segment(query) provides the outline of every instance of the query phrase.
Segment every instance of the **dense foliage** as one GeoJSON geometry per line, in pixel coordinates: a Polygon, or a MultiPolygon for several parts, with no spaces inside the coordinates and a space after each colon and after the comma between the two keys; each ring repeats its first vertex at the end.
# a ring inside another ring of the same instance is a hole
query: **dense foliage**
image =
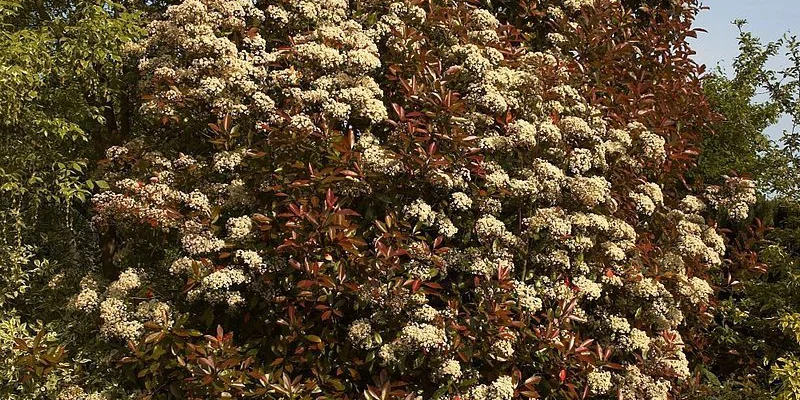
{"type": "Polygon", "coordinates": [[[795,184],[761,166],[777,159],[794,172],[797,141],[790,132],[779,149],[762,140],[761,130],[781,112],[793,112],[796,80],[778,81],[764,71],[763,60],[778,49],[751,42],[736,68],[741,80],[709,79],[705,87],[688,43],[699,4],[694,0],[650,1],[579,0],[503,1],[186,0],[172,4],[153,2],[0,2],[0,91],[13,101],[3,103],[0,183],[3,224],[0,341],[0,394],[10,399],[426,399],[509,400],[513,398],[675,399],[696,396],[735,396],[742,384],[754,392],[792,394],[799,363],[789,335],[779,338],[793,347],[767,344],[770,326],[797,333],[796,293],[786,283],[796,279],[797,208],[787,202],[774,237],[754,219],[758,191],[794,196],[795,184]],[[764,107],[750,103],[754,89],[767,86],[775,99],[764,107]],[[736,134],[748,139],[740,150],[724,146],[736,134]],[[769,356],[771,372],[755,365],[769,356]],[[737,165],[725,157],[746,154],[737,165]],[[760,314],[778,312],[779,320],[760,314]]]}
{"type": "Polygon", "coordinates": [[[796,399],[800,394],[800,370],[797,362],[800,351],[798,316],[800,305],[798,282],[800,263],[797,189],[800,179],[798,172],[797,111],[797,89],[800,60],[797,56],[797,42],[792,36],[765,45],[744,29],[745,21],[736,21],[740,29],[740,55],[735,59],[731,76],[726,76],[721,69],[705,80],[705,92],[714,109],[725,118],[715,126],[716,134],[705,138],[698,167],[694,172],[694,178],[711,181],[732,173],[746,174],[754,178],[761,197],[752,218],[745,223],[727,223],[725,228],[737,234],[736,249],[757,249],[758,258],[734,264],[720,285],[717,322],[707,334],[709,346],[704,371],[710,379],[713,396],[724,399],[750,398],[755,399],[796,399]],[[772,139],[765,134],[765,129],[781,116],[788,116],[793,122],[793,128],[772,139]],[[771,70],[766,67],[767,62],[784,52],[788,67],[782,70],[771,70]]]}

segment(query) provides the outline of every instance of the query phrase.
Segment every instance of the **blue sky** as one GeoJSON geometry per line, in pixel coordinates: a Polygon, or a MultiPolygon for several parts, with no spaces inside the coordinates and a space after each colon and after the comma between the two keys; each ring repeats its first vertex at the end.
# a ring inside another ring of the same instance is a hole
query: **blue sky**
{"type": "MultiPolygon", "coordinates": [[[[699,37],[691,44],[698,54],[694,58],[699,62],[707,65],[710,71],[718,65],[730,71],[732,61],[738,53],[737,40],[738,30],[731,22],[737,19],[744,19],[748,21],[746,28],[765,42],[777,40],[786,32],[800,35],[800,0],[706,0],[702,2],[711,9],[702,11],[695,22],[695,26],[706,29],[709,33],[700,33],[699,37]]],[[[783,129],[791,129],[791,121],[785,117],[778,124],[768,130],[768,134],[774,138],[778,137],[783,129]]],[[[779,68],[784,66],[784,62],[779,57],[768,66],[772,68],[779,68]]]]}
{"type": "Polygon", "coordinates": [[[698,39],[693,45],[697,52],[697,60],[712,67],[721,61],[723,66],[728,66],[737,53],[737,38],[738,30],[731,22],[737,19],[744,19],[748,21],[747,28],[765,42],[779,39],[785,32],[790,31],[800,34],[800,0],[706,0],[702,2],[711,9],[700,12],[694,26],[707,29],[709,33],[701,34],[698,39]]]}

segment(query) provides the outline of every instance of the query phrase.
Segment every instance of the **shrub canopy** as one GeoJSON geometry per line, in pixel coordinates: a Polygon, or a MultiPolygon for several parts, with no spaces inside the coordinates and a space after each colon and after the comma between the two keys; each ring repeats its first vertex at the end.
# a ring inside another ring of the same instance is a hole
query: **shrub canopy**
{"type": "MultiPolygon", "coordinates": [[[[712,282],[724,269],[726,242],[715,220],[744,221],[756,199],[752,181],[731,175],[711,186],[684,180],[711,115],[686,41],[698,6],[694,0],[637,4],[607,0],[503,2],[185,0],[148,23],[144,38],[117,46],[125,61],[138,70],[139,107],[134,110],[136,126],[106,150],[93,179],[103,183],[86,211],[101,243],[87,266],[51,277],[51,287],[63,288],[69,332],[92,333],[66,346],[67,355],[87,354],[91,363],[66,359],[56,337],[20,340],[18,351],[63,373],[52,391],[59,399],[132,398],[151,399],[281,398],[509,400],[513,398],[575,398],[668,399],[690,389],[700,328],[711,322],[712,282]]],[[[34,368],[27,381],[49,375],[34,368]]]]}

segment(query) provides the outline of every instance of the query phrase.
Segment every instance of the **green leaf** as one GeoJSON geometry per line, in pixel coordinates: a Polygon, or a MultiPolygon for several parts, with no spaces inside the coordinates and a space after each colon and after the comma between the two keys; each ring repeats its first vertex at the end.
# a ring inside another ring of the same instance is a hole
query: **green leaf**
{"type": "Polygon", "coordinates": [[[304,338],[309,341],[314,343],[318,343],[322,342],[322,339],[319,337],[315,335],[308,335],[304,336],[304,338]]]}

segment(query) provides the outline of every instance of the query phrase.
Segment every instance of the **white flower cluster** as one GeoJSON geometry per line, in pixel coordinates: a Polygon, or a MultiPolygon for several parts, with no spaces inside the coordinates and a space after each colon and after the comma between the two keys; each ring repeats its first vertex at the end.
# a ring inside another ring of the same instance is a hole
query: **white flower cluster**
{"type": "Polygon", "coordinates": [[[506,361],[512,358],[515,352],[514,347],[516,340],[516,335],[508,333],[493,342],[491,347],[493,357],[502,361],[506,361]]]}
{"type": "Polygon", "coordinates": [[[628,365],[622,374],[618,375],[616,386],[618,388],[621,398],[625,400],[646,399],[668,399],[672,386],[668,380],[659,378],[655,378],[643,373],[636,365],[628,365]]]}
{"type": "Polygon", "coordinates": [[[517,242],[518,240],[512,233],[508,231],[504,223],[491,215],[486,215],[475,221],[475,232],[477,235],[479,240],[484,243],[490,243],[495,240],[500,240],[507,245],[511,245],[517,242]]]}
{"type": "Polygon", "coordinates": [[[485,252],[481,249],[476,247],[471,247],[465,249],[452,251],[447,254],[447,265],[457,271],[461,271],[476,275],[493,276],[501,266],[508,269],[513,269],[513,262],[510,253],[504,251],[490,252],[485,252]]]}
{"type": "Polygon", "coordinates": [[[424,225],[433,225],[436,219],[437,215],[433,210],[431,206],[421,199],[416,199],[413,203],[406,207],[405,212],[409,217],[415,219],[424,225]]]}
{"type": "Polygon", "coordinates": [[[724,239],[711,227],[707,226],[703,217],[696,214],[686,214],[677,210],[673,210],[668,215],[676,224],[678,235],[676,246],[677,251],[683,256],[692,259],[697,259],[711,266],[717,266],[721,264],[725,249],[724,239]]]}
{"type": "MultiPolygon", "coordinates": [[[[154,194],[160,197],[151,202],[147,196],[140,196],[141,191],[137,191],[130,195],[108,192],[99,193],[93,196],[92,200],[95,212],[93,222],[98,226],[108,225],[109,221],[123,217],[128,217],[135,220],[144,221],[151,221],[153,225],[165,228],[176,227],[180,219],[168,210],[163,195],[173,195],[172,191],[167,192],[165,185],[159,185],[160,192],[154,191],[146,194],[154,194]]],[[[168,197],[177,202],[179,197],[168,197]]]]}
{"type": "Polygon", "coordinates": [[[377,138],[369,133],[365,133],[361,137],[358,142],[361,152],[363,168],[368,172],[393,176],[400,172],[402,165],[389,151],[381,147],[377,138]]]}
{"type": "Polygon", "coordinates": [[[234,171],[244,160],[244,151],[224,151],[214,154],[212,163],[214,171],[221,173],[234,171]]]}
{"type": "Polygon", "coordinates": [[[702,200],[695,196],[691,195],[687,195],[681,200],[680,205],[680,210],[686,213],[691,214],[700,213],[706,209],[706,205],[702,200]]]}
{"type": "Polygon", "coordinates": [[[228,238],[234,240],[238,240],[243,239],[249,236],[251,232],[252,226],[251,216],[242,216],[238,217],[231,218],[226,222],[226,227],[228,234],[228,238]]]}
{"type": "Polygon", "coordinates": [[[591,391],[595,394],[604,394],[610,391],[613,386],[612,383],[612,374],[607,371],[603,371],[593,370],[588,374],[587,379],[587,384],[591,391]]]}
{"type": "Polygon", "coordinates": [[[453,237],[458,231],[458,229],[444,213],[436,212],[432,209],[430,205],[426,203],[421,199],[417,199],[405,208],[405,214],[410,218],[416,219],[422,226],[433,227],[437,228],[438,233],[446,237],[453,237]]]}
{"type": "Polygon", "coordinates": [[[516,387],[513,382],[513,378],[509,376],[500,376],[488,386],[483,384],[472,387],[466,395],[467,396],[462,396],[462,399],[469,400],[509,400],[513,398],[516,387]]]}
{"type": "Polygon", "coordinates": [[[172,262],[169,268],[169,272],[174,275],[186,274],[190,274],[194,268],[196,261],[188,257],[182,257],[172,262]]]}
{"type": "Polygon", "coordinates": [[[114,297],[108,297],[99,305],[100,317],[103,322],[100,328],[100,332],[106,337],[134,341],[136,341],[143,331],[143,324],[134,318],[129,305],[124,300],[114,297]]]}
{"type": "Polygon", "coordinates": [[[538,311],[542,308],[543,302],[537,295],[536,289],[532,285],[517,281],[513,281],[514,291],[519,303],[521,309],[527,312],[534,313],[538,311]]]}
{"type": "Polygon", "coordinates": [[[573,280],[573,284],[579,289],[580,295],[584,297],[589,300],[594,300],[599,298],[601,294],[602,290],[602,285],[591,280],[585,276],[579,276],[573,280]]]}
{"type": "Polygon", "coordinates": [[[94,278],[88,275],[82,278],[80,282],[80,292],[75,297],[71,299],[70,306],[72,308],[86,313],[90,313],[96,310],[98,306],[100,298],[98,284],[94,278]]]}
{"type": "Polygon", "coordinates": [[[100,392],[96,392],[86,393],[83,388],[73,385],[65,388],[61,390],[55,400],[107,400],[109,397],[104,394],[100,392]]]}
{"type": "Polygon", "coordinates": [[[651,132],[641,123],[635,122],[628,125],[628,129],[632,134],[640,151],[642,162],[652,163],[654,167],[658,167],[666,160],[666,155],[665,140],[661,137],[651,132]]]}
{"type": "Polygon", "coordinates": [[[708,186],[705,196],[712,207],[722,211],[733,221],[741,221],[747,218],[750,211],[750,207],[757,201],[755,185],[751,180],[735,177],[727,178],[725,184],[721,186],[708,186]]]}
{"type": "Polygon", "coordinates": [[[366,319],[360,319],[353,322],[348,329],[348,338],[353,345],[365,349],[369,349],[374,347],[373,332],[370,322],[366,319]]]}
{"type": "MultiPolygon", "coordinates": [[[[445,329],[433,324],[425,322],[411,322],[402,327],[393,341],[384,344],[379,348],[378,355],[381,360],[384,364],[390,364],[396,362],[401,357],[408,355],[414,355],[421,352],[428,354],[439,353],[448,349],[450,342],[447,336],[445,329]]],[[[408,301],[413,299],[406,299],[405,303],[409,306],[408,301]]]]}
{"type": "Polygon", "coordinates": [[[440,366],[438,372],[440,376],[449,379],[458,380],[462,375],[462,371],[461,366],[459,362],[453,359],[448,359],[443,362],[440,366]]]}
{"type": "Polygon", "coordinates": [[[564,0],[564,7],[570,10],[574,11],[579,10],[583,7],[590,7],[594,6],[596,0],[564,0]]]}
{"type": "Polygon", "coordinates": [[[202,299],[212,304],[219,304],[227,306],[230,309],[236,309],[240,307],[245,303],[245,299],[240,291],[240,287],[245,284],[250,283],[251,279],[244,271],[239,268],[232,266],[228,266],[211,272],[199,279],[198,284],[188,292],[187,297],[190,301],[194,301],[202,299]]]}
{"type": "Polygon", "coordinates": [[[680,282],[678,286],[680,292],[690,303],[695,305],[706,303],[714,292],[706,280],[696,277],[691,277],[685,282],[680,282]]]}
{"type": "Polygon", "coordinates": [[[143,271],[128,268],[121,273],[116,281],[112,282],[108,287],[108,294],[113,297],[119,297],[121,298],[127,295],[132,291],[141,287],[143,283],[141,277],[143,271]]]}
{"type": "Polygon", "coordinates": [[[406,351],[419,350],[424,350],[428,351],[442,349],[447,345],[448,341],[444,329],[425,323],[412,323],[404,327],[401,331],[398,337],[397,344],[406,351]]]}
{"type": "Polygon", "coordinates": [[[217,238],[210,233],[204,231],[204,233],[184,235],[181,240],[182,247],[189,255],[199,255],[219,251],[226,243],[221,239],[217,238]]]}
{"type": "Polygon", "coordinates": [[[424,323],[430,323],[435,321],[442,314],[437,309],[427,304],[423,304],[417,308],[412,311],[410,316],[412,321],[424,323]]]}
{"type": "Polygon", "coordinates": [[[471,208],[473,203],[471,198],[466,193],[462,192],[456,192],[451,194],[451,198],[450,207],[457,211],[466,211],[471,208]]]}
{"type": "Polygon", "coordinates": [[[264,262],[263,258],[255,251],[251,250],[240,250],[235,251],[235,256],[236,260],[246,266],[248,271],[252,271],[252,273],[257,274],[263,273],[267,271],[267,266],[264,262]]]}
{"type": "Polygon", "coordinates": [[[657,208],[663,206],[663,195],[660,187],[652,183],[645,183],[636,187],[636,189],[629,196],[632,200],[637,212],[643,215],[648,216],[653,214],[657,208]]]}
{"type": "Polygon", "coordinates": [[[112,161],[124,156],[129,153],[129,148],[122,146],[112,146],[107,149],[105,153],[107,158],[112,161]]]}
{"type": "Polygon", "coordinates": [[[148,300],[150,301],[145,301],[139,304],[136,309],[135,316],[140,320],[145,321],[154,322],[161,326],[168,328],[172,327],[174,320],[173,322],[171,307],[166,303],[156,300],[148,300]]]}

